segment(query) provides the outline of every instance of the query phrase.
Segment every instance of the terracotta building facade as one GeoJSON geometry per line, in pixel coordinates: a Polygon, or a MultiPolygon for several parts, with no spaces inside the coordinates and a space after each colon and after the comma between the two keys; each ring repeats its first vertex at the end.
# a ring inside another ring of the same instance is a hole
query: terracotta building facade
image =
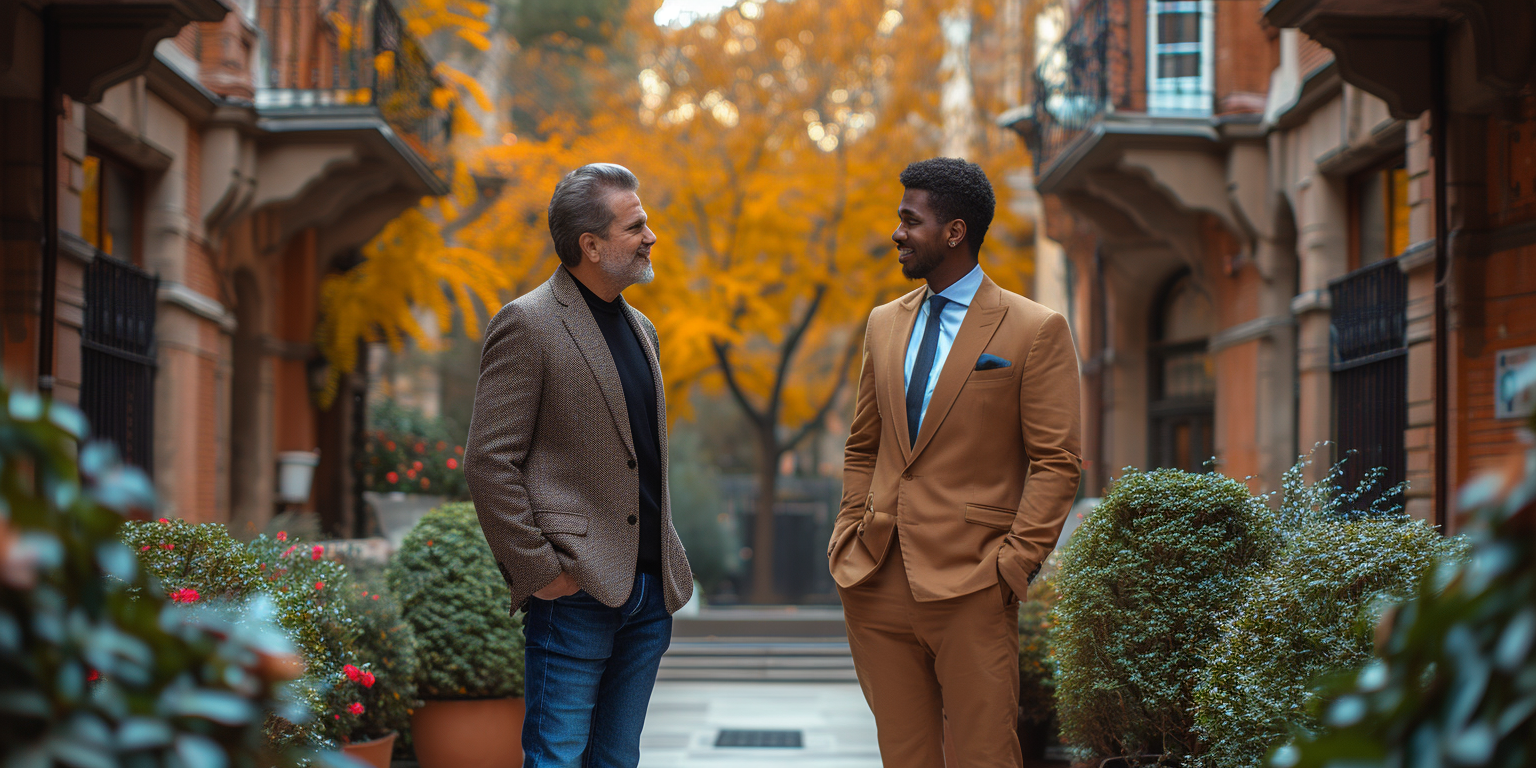
{"type": "Polygon", "coordinates": [[[1034,67],[1025,105],[999,120],[1021,133],[1035,157],[1037,185],[1044,198],[1042,231],[1063,256],[1061,285],[1084,365],[1087,496],[1097,495],[1121,467],[1217,468],[1261,490],[1275,490],[1296,457],[1327,441],[1317,468],[1347,455],[1350,482],[1381,466],[1383,487],[1407,482],[1406,505],[1418,517],[1449,523],[1453,490],[1486,458],[1510,450],[1527,405],[1499,392],[1499,379],[1536,352],[1536,206],[1531,52],[1522,42],[1536,38],[1531,9],[1480,13],[1481,4],[1377,3],[1360,0],[1193,1],[1085,0],[1036,8],[1061,22],[1035,25],[1034,67]]]}
{"type": "Polygon", "coordinates": [[[357,529],[349,455],[362,418],[360,384],[322,410],[314,395],[327,365],[313,345],[322,279],[357,263],[359,248],[399,212],[445,189],[449,113],[433,103],[431,66],[386,0],[366,3],[256,0],[226,8],[216,0],[184,0],[162,4],[10,1],[0,16],[5,159],[4,238],[0,243],[0,332],[6,381],[80,405],[98,435],[116,443],[127,460],[152,472],[165,513],[195,521],[227,521],[241,531],[260,527],[278,510],[276,465],[283,452],[319,452],[319,464],[308,500],[291,506],[320,512],[327,528],[343,534],[357,529]]]}

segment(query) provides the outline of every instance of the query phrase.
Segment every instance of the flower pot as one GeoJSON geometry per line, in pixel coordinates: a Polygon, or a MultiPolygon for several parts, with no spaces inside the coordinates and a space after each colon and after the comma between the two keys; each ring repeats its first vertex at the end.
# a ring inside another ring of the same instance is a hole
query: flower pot
{"type": "Polygon", "coordinates": [[[392,731],[386,735],[370,741],[349,743],[343,746],[343,752],[348,755],[376,768],[389,768],[394,744],[398,734],[392,731]]]}
{"type": "Polygon", "coordinates": [[[521,738],[525,708],[524,699],[516,698],[469,700],[429,700],[412,714],[412,733],[415,752],[421,768],[521,768],[523,757],[521,738]]]}

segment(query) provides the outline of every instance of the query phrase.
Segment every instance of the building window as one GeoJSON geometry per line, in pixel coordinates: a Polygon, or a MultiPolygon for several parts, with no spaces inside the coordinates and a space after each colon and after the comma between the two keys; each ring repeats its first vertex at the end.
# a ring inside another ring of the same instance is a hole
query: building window
{"type": "Polygon", "coordinates": [[[1212,98],[1212,51],[1214,11],[1211,0],[1149,0],[1148,55],[1148,91],[1147,108],[1149,113],[1202,115],[1210,113],[1212,98]]]}
{"type": "Polygon", "coordinates": [[[1205,462],[1214,455],[1214,417],[1215,381],[1212,357],[1208,351],[1208,340],[1216,326],[1215,311],[1207,295],[1195,284],[1191,275],[1187,272],[1173,280],[1163,292],[1152,321],[1153,339],[1149,347],[1150,372],[1149,379],[1149,457],[1151,466],[1175,468],[1193,472],[1206,471],[1205,462]]]}
{"type": "Polygon", "coordinates": [[[139,263],[142,180],[137,170],[92,150],[82,162],[84,181],[81,191],[80,233],[82,237],[101,252],[128,263],[139,263]]]}
{"type": "Polygon", "coordinates": [[[1409,244],[1408,172],[1400,157],[1394,164],[1362,173],[1353,178],[1350,185],[1351,202],[1352,258],[1354,268],[1361,268],[1402,254],[1409,244]]]}

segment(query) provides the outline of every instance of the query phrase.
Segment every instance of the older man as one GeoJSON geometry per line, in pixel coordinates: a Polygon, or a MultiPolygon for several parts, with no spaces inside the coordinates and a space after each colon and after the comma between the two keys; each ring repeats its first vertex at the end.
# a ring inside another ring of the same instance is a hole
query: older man
{"type": "Polygon", "coordinates": [[[656,241],[637,193],[639,180],[622,166],[598,163],[577,168],[556,185],[548,210],[549,229],[562,264],[545,284],[502,308],[487,329],[466,452],[465,471],[482,529],[511,592],[512,606],[526,606],[526,714],[522,736],[527,768],[614,768],[638,764],[640,734],[661,657],[670,643],[671,617],[691,596],[692,575],[669,511],[665,405],[655,326],[620,297],[624,288],[652,280],[651,249],[656,241]]]}

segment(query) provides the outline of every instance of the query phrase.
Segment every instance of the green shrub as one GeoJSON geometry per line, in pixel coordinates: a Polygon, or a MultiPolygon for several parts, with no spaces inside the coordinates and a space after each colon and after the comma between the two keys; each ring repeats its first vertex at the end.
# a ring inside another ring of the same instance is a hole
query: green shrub
{"type": "Polygon", "coordinates": [[[268,748],[262,729],[263,712],[280,710],[302,719],[273,683],[270,661],[292,650],[259,602],[241,617],[219,608],[172,604],[119,537],[127,511],[154,509],[153,489],[144,473],[120,465],[111,446],[99,443],[81,444],[87,424],[77,411],[33,395],[9,392],[0,384],[0,763],[9,766],[69,765],[84,768],[183,768],[188,765],[263,768],[334,758],[268,748]]]}
{"type": "Polygon", "coordinates": [[[342,742],[358,730],[364,688],[349,667],[366,672],[370,667],[355,654],[361,627],[348,610],[348,595],[358,589],[344,565],[324,557],[319,546],[281,532],[275,536],[259,535],[246,545],[261,574],[262,588],[277,604],[280,623],[299,648],[307,667],[302,682],[305,698],[315,716],[313,726],[296,730],[282,729],[281,736],[323,742],[342,742]]]}
{"type": "Polygon", "coordinates": [[[463,435],[453,433],[442,419],[429,418],[417,411],[403,407],[391,400],[386,400],[371,408],[369,416],[370,426],[362,455],[357,458],[357,468],[363,474],[365,489],[378,492],[401,492],[439,495],[455,499],[468,499],[468,489],[463,470],[463,435]]]}
{"type": "Polygon", "coordinates": [[[231,537],[226,526],[219,524],[194,524],[162,518],[155,522],[130,522],[122,529],[121,538],[136,553],[142,567],[156,577],[168,595],[178,602],[193,603],[211,601],[242,601],[258,590],[261,584],[261,572],[255,559],[242,543],[231,537]]]}
{"type": "Polygon", "coordinates": [[[1457,559],[1464,550],[1464,540],[1447,538],[1423,522],[1399,513],[1349,519],[1318,518],[1289,533],[1281,553],[1256,579],[1234,612],[1222,622],[1223,637],[1213,650],[1204,678],[1195,692],[1197,723],[1208,748],[1207,766],[1259,768],[1274,741],[1286,735],[1292,726],[1313,730],[1320,724],[1310,712],[1313,696],[1308,685],[1319,675],[1361,668],[1372,658],[1372,630],[1383,609],[1412,597],[1424,576],[1438,562],[1457,559]]]}
{"type": "MultiPolygon", "coordinates": [[[[1380,656],[1357,672],[1338,675],[1328,681],[1318,707],[1324,727],[1297,730],[1295,743],[1278,749],[1270,762],[1277,768],[1424,766],[1485,766],[1489,768],[1523,768],[1536,756],[1536,451],[1527,451],[1524,460],[1470,482],[1461,492],[1459,506],[1468,512],[1469,559],[1443,566],[1419,583],[1415,599],[1398,612],[1380,656]]],[[[1536,383],[1536,366],[1521,372],[1524,386],[1536,383]]]]}
{"type": "Polygon", "coordinates": [[[1198,753],[1193,718],[1193,689],[1219,632],[1218,615],[1238,602],[1246,580],[1271,558],[1279,543],[1273,512],[1242,483],[1222,476],[1165,469],[1148,472],[1130,470],[1109,488],[1103,500],[1079,526],[1062,557],[1052,641],[1058,662],[1057,701],[1064,737],[1081,751],[1102,755],[1158,753],[1181,758],[1198,753]]]}
{"type": "Polygon", "coordinates": [[[431,510],[408,534],[386,573],[391,590],[400,604],[403,615],[416,632],[420,670],[417,678],[419,695],[428,699],[521,697],[523,689],[523,638],[519,620],[509,614],[509,593],[481,531],[472,503],[453,503],[431,510]]]}
{"type": "Polygon", "coordinates": [[[356,656],[368,665],[363,682],[368,683],[360,692],[360,701],[364,707],[357,726],[350,736],[350,741],[363,741],[382,737],[392,731],[400,734],[402,741],[409,735],[410,715],[417,697],[416,679],[419,669],[414,630],[405,622],[381,572],[374,568],[349,566],[357,577],[357,585],[348,598],[348,611],[358,624],[360,632],[355,646],[356,656]]]}

